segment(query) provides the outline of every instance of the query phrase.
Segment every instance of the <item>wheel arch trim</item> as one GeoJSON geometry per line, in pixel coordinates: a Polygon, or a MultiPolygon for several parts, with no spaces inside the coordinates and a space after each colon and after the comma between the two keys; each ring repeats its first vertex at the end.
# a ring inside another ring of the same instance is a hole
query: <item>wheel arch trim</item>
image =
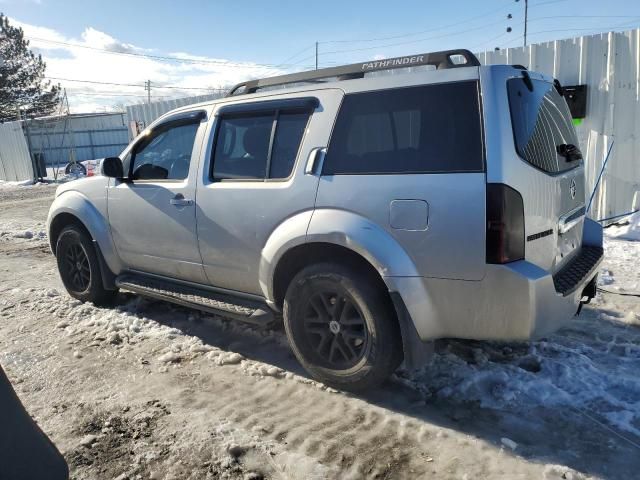
{"type": "Polygon", "coordinates": [[[52,235],[52,228],[60,214],[67,214],[76,218],[86,229],[97,246],[106,264],[112,272],[116,273],[120,272],[123,268],[112,241],[108,221],[100,210],[84,195],[77,191],[66,191],[57,197],[50,208],[47,223],[47,232],[52,252],[55,252],[55,240],[52,235]]]}
{"type": "Polygon", "coordinates": [[[278,264],[289,250],[304,244],[327,243],[346,248],[362,257],[377,270],[380,276],[390,290],[394,283],[387,281],[387,277],[402,276],[419,276],[415,265],[407,253],[393,237],[382,228],[366,218],[349,211],[333,209],[317,209],[313,211],[306,211],[289,218],[276,229],[269,238],[262,252],[260,270],[260,284],[266,299],[271,303],[275,302],[274,293],[275,274],[278,264]]]}

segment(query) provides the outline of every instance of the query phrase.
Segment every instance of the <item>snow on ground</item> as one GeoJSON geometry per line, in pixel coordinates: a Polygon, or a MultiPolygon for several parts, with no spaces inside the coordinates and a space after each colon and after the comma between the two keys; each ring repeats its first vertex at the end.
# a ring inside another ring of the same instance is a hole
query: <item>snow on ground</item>
{"type": "MultiPolygon", "coordinates": [[[[436,354],[433,363],[411,378],[416,386],[426,388],[428,393],[442,399],[458,401],[477,401],[481,406],[503,410],[520,411],[524,408],[542,405],[549,407],[564,406],[574,409],[581,414],[594,416],[613,427],[640,437],[640,327],[640,306],[638,302],[622,303],[613,294],[605,300],[601,292],[593,302],[595,310],[586,310],[566,328],[542,340],[525,344],[482,342],[450,342],[436,354]]],[[[624,293],[640,293],[640,243],[623,241],[606,236],[605,241],[605,261],[601,273],[600,284],[613,291],[624,293]]]]}
{"type": "MultiPolygon", "coordinates": [[[[640,302],[636,297],[601,293],[567,328],[534,343],[509,343],[438,340],[433,362],[417,372],[400,372],[379,391],[356,397],[338,392],[308,378],[292,356],[281,328],[258,328],[131,295],[122,295],[114,309],[99,308],[73,300],[61,288],[43,231],[48,197],[29,198],[30,193],[0,193],[4,208],[0,213],[0,359],[26,406],[65,454],[74,478],[420,478],[632,478],[640,466],[640,302]]],[[[640,243],[620,240],[615,230],[607,229],[605,261],[601,270],[600,286],[613,292],[637,293],[640,286],[640,243]]]]}
{"type": "Polygon", "coordinates": [[[625,220],[623,223],[612,225],[606,228],[606,235],[608,238],[621,240],[636,241],[640,241],[640,212],[636,212],[625,220]]]}

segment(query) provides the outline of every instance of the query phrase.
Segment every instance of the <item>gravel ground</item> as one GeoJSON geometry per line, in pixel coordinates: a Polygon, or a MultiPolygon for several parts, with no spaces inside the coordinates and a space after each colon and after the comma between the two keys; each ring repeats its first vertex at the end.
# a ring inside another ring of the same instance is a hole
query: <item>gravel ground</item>
{"type": "MultiPolygon", "coordinates": [[[[0,361],[28,410],[64,454],[74,479],[260,479],[390,478],[527,479],[635,478],[640,467],[640,380],[640,302],[634,297],[604,294],[567,328],[546,339],[528,344],[452,341],[438,341],[433,364],[416,373],[400,372],[379,390],[360,397],[337,392],[309,379],[293,358],[282,330],[258,328],[122,293],[114,309],[102,309],[70,299],[63,290],[43,232],[46,215],[55,188],[50,186],[4,187],[0,191],[0,361]]],[[[628,293],[640,285],[638,263],[640,243],[611,240],[607,242],[606,286],[608,290],[628,293]]]]}

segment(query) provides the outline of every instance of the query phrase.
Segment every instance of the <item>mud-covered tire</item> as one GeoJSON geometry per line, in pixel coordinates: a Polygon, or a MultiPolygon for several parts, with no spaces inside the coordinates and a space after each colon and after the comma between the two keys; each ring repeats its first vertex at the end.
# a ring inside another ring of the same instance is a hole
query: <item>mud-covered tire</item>
{"type": "Polygon", "coordinates": [[[84,230],[75,225],[69,225],[62,230],[57,240],[56,247],[56,256],[59,274],[68,293],[73,297],[83,302],[90,302],[100,306],[110,305],[114,300],[117,294],[117,290],[105,290],[102,280],[99,263],[93,242],[84,230]]]}
{"type": "Polygon", "coordinates": [[[315,378],[332,387],[350,391],[359,391],[375,387],[389,377],[402,361],[402,346],[400,330],[390,297],[380,281],[352,267],[329,263],[320,263],[305,268],[292,279],[285,295],[283,313],[285,329],[294,354],[305,369],[315,378]]]}

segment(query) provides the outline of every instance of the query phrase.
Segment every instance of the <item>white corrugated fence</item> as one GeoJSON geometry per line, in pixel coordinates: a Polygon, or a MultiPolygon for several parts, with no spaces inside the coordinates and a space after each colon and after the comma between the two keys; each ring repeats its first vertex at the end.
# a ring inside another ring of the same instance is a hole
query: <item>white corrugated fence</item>
{"type": "Polygon", "coordinates": [[[588,191],[591,192],[609,147],[613,141],[612,153],[591,208],[591,216],[597,219],[631,211],[634,194],[640,190],[640,29],[618,33],[608,33],[530,45],[526,47],[514,48],[477,54],[482,64],[520,64],[532,70],[552,75],[564,85],[587,84],[587,116],[577,128],[581,148],[585,157],[588,191]]]}
{"type": "Polygon", "coordinates": [[[27,143],[19,121],[0,124],[0,180],[5,181],[18,181],[33,180],[35,176],[32,163],[27,143]]]}

